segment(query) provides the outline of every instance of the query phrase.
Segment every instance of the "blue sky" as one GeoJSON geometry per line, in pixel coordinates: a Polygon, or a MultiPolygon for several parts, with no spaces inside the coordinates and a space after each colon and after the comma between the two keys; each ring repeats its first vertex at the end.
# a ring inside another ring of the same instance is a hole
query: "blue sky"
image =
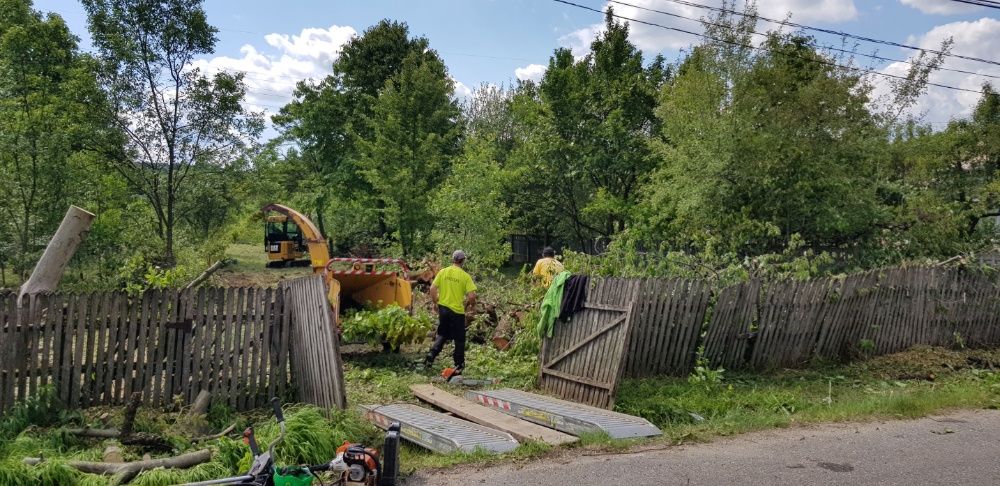
{"type": "MultiPolygon", "coordinates": [[[[346,1],[294,0],[208,0],[204,3],[211,23],[220,29],[217,52],[198,63],[204,69],[246,70],[252,93],[248,103],[271,113],[284,103],[297,79],[323,77],[336,57],[339,45],[384,17],[408,22],[412,33],[426,36],[444,58],[462,96],[481,83],[509,83],[517,77],[539,77],[554,47],[565,46],[580,52],[599,30],[601,15],[547,0],[430,0],[416,1],[386,0],[346,1]]],[[[796,22],[927,47],[937,46],[947,35],[956,38],[952,52],[1000,60],[1000,10],[971,7],[952,0],[759,0],[761,15],[780,19],[790,12],[796,22]]],[[[979,96],[934,87],[914,109],[932,123],[967,114],[979,96]]],[[[683,48],[698,41],[691,36],[635,24],[633,30],[635,41],[649,57],[662,52],[671,61],[678,59],[683,48]]],[[[83,7],[75,0],[35,0],[35,9],[60,13],[79,37],[84,48],[90,48],[83,7]]],[[[616,4],[618,14],[687,29],[700,30],[697,23],[616,4]]],[[[632,4],[698,18],[708,12],[666,0],[627,0],[632,4]]],[[[941,72],[933,78],[940,83],[977,89],[988,78],[941,72]]],[[[1000,75],[1000,67],[951,58],[945,66],[1000,75]]],[[[863,44],[859,51],[902,59],[914,53],[899,48],[863,44]]],[[[905,73],[904,65],[865,64],[889,73],[905,73]]],[[[596,0],[576,0],[581,4],[601,9],[608,3],[596,0]]],[[[840,45],[840,38],[815,33],[821,42],[840,45]]],[[[688,0],[697,4],[719,5],[719,0],[688,0]]],[[[770,24],[760,24],[758,30],[770,28],[770,24]]]]}

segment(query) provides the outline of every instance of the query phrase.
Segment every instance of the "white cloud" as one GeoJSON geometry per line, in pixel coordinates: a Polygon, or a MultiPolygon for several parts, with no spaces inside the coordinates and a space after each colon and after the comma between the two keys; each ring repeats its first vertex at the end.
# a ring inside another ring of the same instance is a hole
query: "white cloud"
{"type": "Polygon", "coordinates": [[[524,67],[519,67],[515,69],[515,77],[519,80],[523,81],[530,80],[538,83],[542,78],[547,68],[546,66],[539,64],[530,64],[524,67]]]}
{"type": "Polygon", "coordinates": [[[980,7],[951,0],[900,0],[902,4],[915,8],[926,14],[950,15],[967,13],[982,9],[980,7]]]}
{"type": "MultiPolygon", "coordinates": [[[[931,75],[930,82],[968,89],[976,92],[968,92],[930,86],[911,111],[915,115],[923,115],[926,121],[946,121],[954,117],[968,117],[980,98],[979,92],[984,82],[991,81],[994,86],[1000,85],[996,79],[973,75],[946,71],[939,71],[931,75]]],[[[955,39],[951,52],[967,56],[994,59],[1000,50],[1000,20],[983,18],[976,21],[955,22],[937,26],[921,36],[917,36],[915,42],[918,47],[929,49],[938,49],[943,41],[949,38],[955,39]]],[[[945,59],[944,67],[994,75],[1000,75],[1000,67],[953,57],[945,59]]],[[[902,63],[893,63],[886,67],[883,72],[896,75],[906,75],[910,66],[902,63]]],[[[876,93],[885,93],[887,89],[884,81],[876,80],[878,89],[876,93]]]]}
{"type": "Polygon", "coordinates": [[[468,86],[454,78],[451,78],[454,84],[454,96],[459,99],[463,99],[468,98],[472,94],[472,90],[468,86]]]}
{"type": "Polygon", "coordinates": [[[790,13],[792,14],[792,20],[802,23],[816,22],[831,23],[843,22],[853,20],[859,15],[853,0],[759,0],[758,5],[759,13],[763,16],[780,20],[790,13]]]}
{"type": "Polygon", "coordinates": [[[243,45],[240,50],[241,57],[220,56],[209,59],[199,59],[192,64],[207,74],[223,71],[232,72],[245,72],[248,89],[246,103],[250,109],[274,114],[292,99],[292,92],[299,81],[308,79],[321,80],[332,72],[332,65],[339,55],[344,44],[357,34],[356,30],[349,26],[334,25],[328,28],[305,28],[297,35],[272,33],[263,37],[267,46],[260,49],[251,44],[243,45]]]}
{"type": "MultiPolygon", "coordinates": [[[[630,0],[628,5],[605,3],[604,10],[610,5],[618,16],[698,33],[703,31],[699,20],[714,13],[710,10],[658,0],[630,0]],[[684,18],[676,17],[659,12],[667,12],[684,18]]],[[[777,20],[783,20],[790,13],[796,22],[817,22],[830,23],[841,22],[856,19],[858,12],[852,0],[759,0],[758,9],[760,15],[777,20]]],[[[676,50],[699,43],[700,39],[694,35],[629,20],[631,41],[648,54],[658,53],[665,50],[676,50]]],[[[587,53],[592,42],[604,29],[603,23],[596,23],[562,36],[559,40],[560,45],[570,48],[576,57],[581,57],[587,53]]],[[[702,0],[696,3],[717,7],[721,6],[721,0],[702,0]]],[[[761,22],[757,30],[764,31],[779,27],[774,24],[761,22]]]]}

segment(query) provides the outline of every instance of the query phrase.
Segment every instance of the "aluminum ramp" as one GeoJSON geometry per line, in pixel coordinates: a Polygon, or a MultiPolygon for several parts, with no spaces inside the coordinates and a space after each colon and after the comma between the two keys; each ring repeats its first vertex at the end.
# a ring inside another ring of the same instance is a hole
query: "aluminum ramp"
{"type": "Polygon", "coordinates": [[[504,432],[476,424],[412,404],[392,404],[380,406],[362,406],[365,418],[381,428],[387,429],[392,422],[400,422],[400,435],[409,441],[438,453],[449,453],[457,451],[472,452],[479,448],[494,453],[508,452],[518,447],[518,442],[510,435],[504,432]]]}
{"type": "Polygon", "coordinates": [[[516,417],[574,435],[590,432],[605,432],[612,438],[617,439],[656,436],[661,435],[661,431],[654,425],[642,418],[567,401],[511,389],[468,391],[465,395],[467,399],[516,417]]]}

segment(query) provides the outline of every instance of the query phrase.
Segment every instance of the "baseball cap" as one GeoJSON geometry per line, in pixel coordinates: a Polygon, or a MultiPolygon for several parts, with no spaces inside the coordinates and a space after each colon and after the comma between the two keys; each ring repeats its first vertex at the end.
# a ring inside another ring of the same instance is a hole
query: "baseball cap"
{"type": "Polygon", "coordinates": [[[462,261],[466,259],[466,255],[464,251],[459,249],[459,250],[454,251],[452,255],[452,260],[455,261],[462,261]]]}

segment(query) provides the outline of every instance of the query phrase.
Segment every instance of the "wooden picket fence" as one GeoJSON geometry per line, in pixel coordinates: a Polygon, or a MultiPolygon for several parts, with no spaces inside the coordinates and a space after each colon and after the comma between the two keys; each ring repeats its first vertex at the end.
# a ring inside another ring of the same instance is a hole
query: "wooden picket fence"
{"type": "Polygon", "coordinates": [[[773,282],[753,280],[723,289],[714,297],[707,282],[681,279],[593,279],[586,309],[605,309],[603,315],[594,310],[555,326],[556,335],[542,341],[542,387],[552,393],[598,406],[611,406],[619,378],[659,375],[686,375],[692,371],[699,347],[704,347],[704,356],[711,365],[732,369],[769,369],[800,366],[816,359],[841,361],[902,351],[916,345],[986,347],[1000,346],[1000,281],[994,276],[960,268],[904,267],[877,270],[845,277],[773,282]],[[611,309],[629,309],[623,326],[613,326],[611,309]]]}
{"type": "Polygon", "coordinates": [[[825,278],[799,282],[781,282],[768,284],[752,281],[725,289],[720,295],[705,340],[706,355],[713,365],[733,369],[761,369],[798,366],[815,358],[841,360],[899,352],[916,345],[986,347],[1000,345],[1000,282],[995,278],[981,273],[954,268],[924,267],[905,267],[872,271],[843,278],[825,278]]]}
{"type": "MultiPolygon", "coordinates": [[[[293,343],[298,335],[308,335],[318,323],[304,313],[293,322],[292,303],[303,299],[317,299],[285,285],[278,288],[200,288],[196,290],[152,290],[135,297],[121,292],[103,292],[25,296],[19,307],[15,294],[0,295],[0,411],[50,385],[67,406],[122,405],[137,391],[145,404],[163,406],[177,400],[189,404],[201,389],[211,391],[214,400],[243,411],[265,405],[271,396],[295,399],[301,387],[313,387],[312,379],[343,391],[342,375],[339,369],[308,376],[293,371],[293,343]]],[[[328,407],[344,407],[342,402],[314,401],[310,395],[305,401],[328,407]]]]}

